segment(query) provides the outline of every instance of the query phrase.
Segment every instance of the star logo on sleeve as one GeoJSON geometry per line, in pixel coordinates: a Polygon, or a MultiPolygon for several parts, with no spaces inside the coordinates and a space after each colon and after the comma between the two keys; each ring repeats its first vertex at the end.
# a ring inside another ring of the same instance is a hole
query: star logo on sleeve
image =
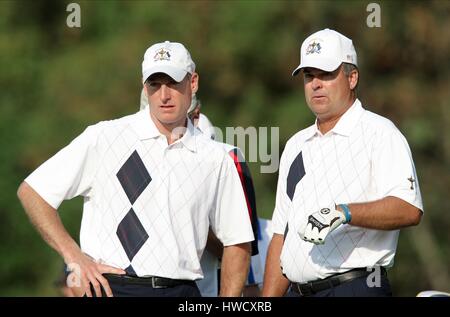
{"type": "Polygon", "coordinates": [[[412,177],[408,178],[408,182],[409,180],[411,182],[411,186],[410,189],[413,190],[414,188],[413,183],[414,185],[415,179],[411,176],[412,177]]]}

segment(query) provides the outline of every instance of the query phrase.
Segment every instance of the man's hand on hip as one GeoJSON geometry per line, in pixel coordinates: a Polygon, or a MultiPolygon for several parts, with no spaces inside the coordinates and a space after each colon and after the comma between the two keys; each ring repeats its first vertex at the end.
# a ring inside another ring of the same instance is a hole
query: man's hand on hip
{"type": "Polygon", "coordinates": [[[106,265],[101,263],[101,261],[95,261],[88,255],[80,252],[75,260],[74,258],[68,265],[70,272],[67,282],[72,281],[72,285],[67,285],[72,288],[77,297],[85,295],[88,297],[92,297],[91,284],[95,292],[96,297],[102,297],[101,287],[104,289],[106,296],[110,297],[114,296],[108,282],[102,275],[103,273],[126,274],[124,270],[106,265]]]}

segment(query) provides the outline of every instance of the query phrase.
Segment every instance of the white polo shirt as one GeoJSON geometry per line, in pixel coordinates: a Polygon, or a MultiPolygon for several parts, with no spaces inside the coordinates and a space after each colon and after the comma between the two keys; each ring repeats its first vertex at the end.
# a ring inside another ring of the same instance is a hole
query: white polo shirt
{"type": "Polygon", "coordinates": [[[317,123],[295,134],[287,143],[281,158],[275,208],[273,216],[272,228],[274,233],[283,234],[287,231],[281,255],[281,266],[288,279],[294,282],[306,282],[325,278],[330,275],[346,271],[350,269],[378,265],[389,267],[393,265],[398,238],[399,230],[385,231],[367,229],[346,224],[339,227],[328,236],[324,245],[315,245],[300,238],[298,232],[301,223],[306,222],[309,215],[318,210],[331,204],[366,202],[377,200],[389,196],[395,196],[423,210],[422,201],[413,160],[407,141],[391,121],[364,109],[358,99],[341,118],[333,129],[323,136],[317,127],[317,123]]]}
{"type": "Polygon", "coordinates": [[[34,171],[25,181],[56,210],[63,200],[80,195],[84,197],[83,215],[80,236],[81,249],[95,259],[139,276],[152,275],[177,279],[195,280],[203,277],[199,260],[205,247],[209,225],[225,246],[248,242],[254,239],[240,180],[232,159],[217,143],[204,136],[188,122],[188,128],[182,138],[168,146],[166,137],[158,131],[151,118],[148,106],[135,114],[115,120],[102,122],[89,127],[68,145],[34,171]]]}

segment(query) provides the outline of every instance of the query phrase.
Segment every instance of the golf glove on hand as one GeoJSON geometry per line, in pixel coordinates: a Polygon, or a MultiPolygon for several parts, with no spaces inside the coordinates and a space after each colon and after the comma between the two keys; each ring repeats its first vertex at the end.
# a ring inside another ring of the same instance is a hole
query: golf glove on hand
{"type": "Polygon", "coordinates": [[[313,213],[309,216],[306,225],[302,226],[299,231],[300,238],[301,238],[305,241],[314,243],[315,244],[324,244],[326,238],[328,234],[337,228],[337,227],[346,222],[346,218],[343,212],[339,211],[335,209],[334,203],[332,206],[320,209],[320,210],[313,213]]]}

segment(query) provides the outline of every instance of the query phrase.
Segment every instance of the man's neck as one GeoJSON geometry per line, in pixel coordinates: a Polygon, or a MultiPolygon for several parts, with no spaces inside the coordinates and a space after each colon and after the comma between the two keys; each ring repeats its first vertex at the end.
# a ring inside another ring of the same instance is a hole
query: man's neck
{"type": "Polygon", "coordinates": [[[183,136],[187,128],[187,118],[182,122],[173,123],[167,124],[168,123],[163,123],[156,118],[152,115],[151,114],[151,118],[159,132],[165,136],[169,145],[173,143],[179,139],[183,136]]]}
{"type": "Polygon", "coordinates": [[[342,114],[338,116],[330,119],[319,119],[318,117],[317,123],[319,131],[324,135],[334,128],[337,123],[342,116],[342,114]]]}
{"type": "Polygon", "coordinates": [[[334,128],[340,119],[351,107],[354,103],[356,99],[357,98],[353,98],[348,102],[348,106],[344,109],[344,111],[336,116],[328,118],[321,118],[317,117],[317,123],[319,131],[324,135],[334,128]]]}

